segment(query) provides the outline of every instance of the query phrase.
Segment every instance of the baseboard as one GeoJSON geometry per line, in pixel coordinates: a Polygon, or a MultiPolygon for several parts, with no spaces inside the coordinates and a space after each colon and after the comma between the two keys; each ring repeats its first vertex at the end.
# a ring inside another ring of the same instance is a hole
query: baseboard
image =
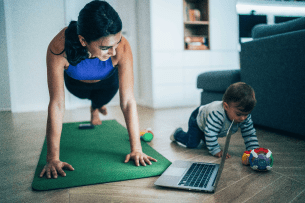
{"type": "Polygon", "coordinates": [[[11,111],[11,108],[0,108],[0,111],[11,111]]]}

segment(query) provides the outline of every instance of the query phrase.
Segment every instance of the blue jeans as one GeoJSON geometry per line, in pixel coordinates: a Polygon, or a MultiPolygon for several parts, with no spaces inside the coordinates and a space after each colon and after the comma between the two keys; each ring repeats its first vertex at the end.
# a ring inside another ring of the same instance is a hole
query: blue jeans
{"type": "Polygon", "coordinates": [[[178,131],[176,132],[174,136],[175,140],[185,145],[189,148],[196,148],[200,143],[202,139],[205,143],[205,139],[204,132],[201,131],[198,126],[196,119],[197,115],[198,115],[199,107],[193,111],[189,119],[188,126],[188,131],[186,132],[182,131],[184,130],[178,131]]]}

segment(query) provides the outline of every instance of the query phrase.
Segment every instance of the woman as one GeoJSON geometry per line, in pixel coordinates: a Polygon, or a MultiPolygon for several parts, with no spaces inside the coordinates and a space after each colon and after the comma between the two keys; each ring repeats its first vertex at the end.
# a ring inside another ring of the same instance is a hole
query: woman
{"type": "Polygon", "coordinates": [[[47,138],[47,163],[40,174],[41,178],[45,173],[47,178],[57,178],[58,174],[65,176],[64,168],[74,170],[72,166],[65,162],[61,162],[59,158],[60,142],[65,105],[64,92],[64,82],[69,91],[76,96],[80,98],[87,98],[92,101],[91,110],[91,124],[96,125],[102,124],[98,113],[107,114],[107,110],[105,106],[114,96],[119,88],[120,104],[126,123],[130,141],[131,152],[126,156],[125,163],[129,162],[130,158],[134,160],[136,166],[150,164],[155,159],[143,153],[141,147],[138,116],[133,89],[133,61],[131,49],[129,43],[121,34],[122,27],[122,23],[120,18],[116,11],[106,2],[102,1],[92,1],[85,6],[79,13],[78,21],[71,21],[68,27],[59,32],[50,43],[47,52],[47,72],[50,100],[48,109],[47,130],[46,134],[47,138]]]}

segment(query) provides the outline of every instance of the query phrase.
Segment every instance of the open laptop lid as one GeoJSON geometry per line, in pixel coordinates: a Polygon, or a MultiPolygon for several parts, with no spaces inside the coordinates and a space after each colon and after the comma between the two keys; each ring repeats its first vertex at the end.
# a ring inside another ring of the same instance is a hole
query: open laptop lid
{"type": "Polygon", "coordinates": [[[232,135],[232,131],[231,129],[234,123],[234,119],[228,129],[227,133],[225,146],[224,149],[223,154],[220,165],[218,171],[218,172],[214,185],[214,189],[215,191],[220,178],[224,165],[226,159],[226,155],[228,152],[229,145],[231,136],[232,135]]]}

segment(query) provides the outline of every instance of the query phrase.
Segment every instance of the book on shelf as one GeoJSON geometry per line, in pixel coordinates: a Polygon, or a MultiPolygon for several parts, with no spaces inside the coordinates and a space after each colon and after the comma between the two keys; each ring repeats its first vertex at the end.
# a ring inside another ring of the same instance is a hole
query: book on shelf
{"type": "Polygon", "coordinates": [[[185,9],[186,18],[185,21],[189,21],[189,14],[188,10],[189,10],[188,6],[186,6],[185,9]]]}
{"type": "Polygon", "coordinates": [[[208,41],[207,37],[201,36],[189,36],[185,37],[185,40],[186,48],[192,50],[204,50],[208,49],[208,41]]]}
{"type": "Polygon", "coordinates": [[[189,18],[189,21],[200,21],[200,18],[201,14],[199,10],[197,9],[189,9],[188,12],[189,16],[188,14],[189,18]]]}
{"type": "Polygon", "coordinates": [[[206,41],[206,37],[202,36],[189,36],[185,37],[185,42],[187,43],[194,42],[198,42],[205,43],[206,41]]]}
{"type": "Polygon", "coordinates": [[[189,50],[208,50],[208,47],[207,46],[203,44],[199,45],[187,44],[187,47],[185,47],[189,50]]]}
{"type": "Polygon", "coordinates": [[[185,11],[186,17],[185,15],[186,19],[184,20],[189,21],[200,21],[201,19],[201,13],[199,9],[194,8],[190,8],[189,5],[185,5],[185,11]]]}

